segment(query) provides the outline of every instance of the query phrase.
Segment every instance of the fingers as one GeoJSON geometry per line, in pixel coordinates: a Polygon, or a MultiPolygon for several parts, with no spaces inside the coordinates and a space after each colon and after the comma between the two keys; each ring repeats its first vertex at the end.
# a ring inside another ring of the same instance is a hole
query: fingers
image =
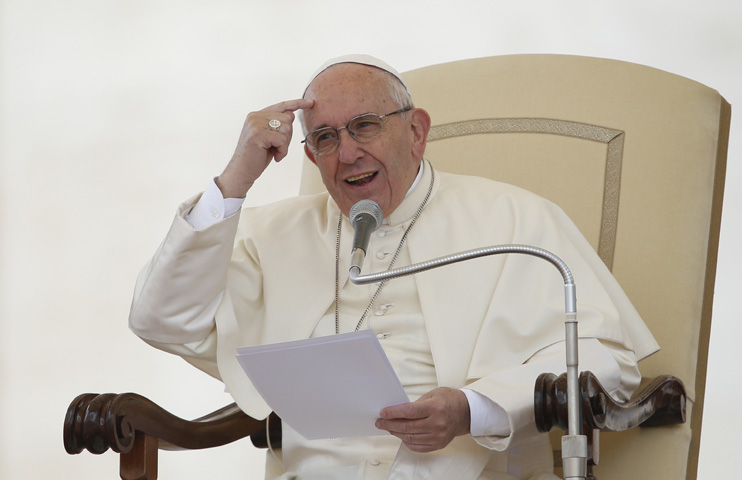
{"type": "Polygon", "coordinates": [[[257,121],[267,120],[265,127],[273,131],[279,132],[290,137],[295,116],[295,112],[300,109],[307,109],[313,107],[314,100],[297,99],[282,102],[268,107],[260,111],[251,113],[257,123],[257,121]]]}
{"type": "Polygon", "coordinates": [[[444,448],[454,437],[446,426],[431,422],[427,419],[411,420],[387,420],[379,419],[376,424],[377,428],[387,431],[401,440],[410,450],[418,452],[430,452],[444,448]]]}
{"type": "Polygon", "coordinates": [[[292,129],[292,125],[295,119],[295,111],[302,109],[310,109],[313,105],[315,100],[298,99],[281,102],[277,104],[268,107],[258,112],[254,113],[261,118],[268,118],[268,126],[271,130],[290,134],[292,129]],[[276,119],[279,123],[277,127],[269,122],[276,119]]]}
{"type": "Polygon", "coordinates": [[[265,111],[257,113],[250,114],[249,122],[251,122],[251,127],[252,141],[266,153],[265,160],[270,162],[271,158],[277,162],[283,159],[287,155],[290,142],[293,135],[293,126],[294,116],[293,112],[274,112],[265,111]]]}
{"type": "Polygon", "coordinates": [[[243,197],[252,185],[268,166],[272,160],[278,162],[287,156],[289,147],[293,133],[293,125],[296,110],[312,108],[314,100],[296,99],[282,102],[248,114],[245,121],[233,156],[223,172],[217,179],[217,184],[226,198],[233,198],[243,197]]]}
{"type": "Polygon", "coordinates": [[[384,430],[401,439],[410,450],[418,452],[429,452],[444,448],[455,436],[467,434],[469,430],[470,417],[468,402],[462,391],[448,388],[439,388],[425,394],[415,402],[386,408],[381,411],[380,416],[376,423],[377,428],[384,430]]]}
{"type": "Polygon", "coordinates": [[[293,133],[293,123],[295,119],[295,112],[300,109],[307,109],[313,106],[314,100],[296,99],[281,102],[249,114],[242,132],[246,137],[244,143],[246,147],[252,144],[257,145],[268,154],[268,160],[280,161],[287,155],[289,146],[293,133]]]}
{"type": "Polygon", "coordinates": [[[389,410],[384,414],[388,415],[396,413],[401,416],[395,417],[381,418],[377,420],[376,427],[387,431],[401,440],[413,451],[424,452],[433,451],[445,447],[452,438],[446,424],[438,416],[432,415],[424,405],[411,403],[398,406],[389,410]]]}
{"type": "Polygon", "coordinates": [[[415,452],[424,453],[432,452],[444,448],[449,442],[443,439],[430,434],[392,434],[402,441],[408,449],[415,452]]]}
{"type": "Polygon", "coordinates": [[[381,419],[417,419],[424,418],[430,415],[422,396],[417,402],[402,404],[385,408],[381,410],[380,415],[381,419]]]}
{"type": "Polygon", "coordinates": [[[264,110],[272,111],[287,112],[294,112],[300,109],[307,109],[312,107],[314,103],[314,100],[300,99],[294,99],[280,102],[277,104],[268,107],[264,110]]]}

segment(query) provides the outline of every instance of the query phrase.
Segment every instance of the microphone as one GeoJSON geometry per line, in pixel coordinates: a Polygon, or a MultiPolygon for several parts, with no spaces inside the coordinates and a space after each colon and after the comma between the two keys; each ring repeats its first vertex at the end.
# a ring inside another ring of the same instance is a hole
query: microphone
{"type": "Polygon", "coordinates": [[[358,202],[350,208],[349,216],[351,224],[355,231],[351,253],[351,269],[356,268],[359,274],[366,255],[367,249],[371,234],[381,225],[383,218],[382,210],[376,202],[366,199],[358,202]]]}

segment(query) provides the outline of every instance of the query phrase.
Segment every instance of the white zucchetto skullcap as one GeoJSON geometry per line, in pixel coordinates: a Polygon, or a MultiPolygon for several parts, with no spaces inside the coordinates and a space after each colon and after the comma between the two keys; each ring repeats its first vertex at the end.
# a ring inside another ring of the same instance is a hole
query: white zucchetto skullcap
{"type": "Polygon", "coordinates": [[[395,76],[403,85],[409,94],[409,89],[404,81],[398,71],[385,62],[372,56],[363,54],[350,54],[328,60],[313,73],[306,85],[304,92],[305,93],[315,78],[331,66],[344,63],[354,63],[366,65],[378,68],[388,72],[395,76]]]}

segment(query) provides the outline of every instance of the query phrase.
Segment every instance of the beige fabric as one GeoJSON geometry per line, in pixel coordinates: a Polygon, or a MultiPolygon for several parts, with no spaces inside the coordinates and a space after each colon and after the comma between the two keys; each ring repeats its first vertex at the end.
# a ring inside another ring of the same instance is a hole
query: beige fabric
{"type": "MultiPolygon", "coordinates": [[[[515,55],[462,61],[428,67],[403,74],[417,105],[429,111],[434,124],[425,156],[440,170],[480,175],[519,185],[554,201],[567,212],[613,272],[663,348],[640,364],[644,376],[671,374],[683,379],[689,391],[688,421],[685,425],[602,435],[601,465],[596,470],[599,479],[649,478],[664,479],[695,478],[700,433],[705,374],[730,112],[729,104],[715,91],[694,81],[648,67],[613,60],[555,55],[515,55]],[[484,123],[490,134],[479,134],[484,123]]],[[[313,166],[303,172],[302,193],[323,189],[313,166]]]]}

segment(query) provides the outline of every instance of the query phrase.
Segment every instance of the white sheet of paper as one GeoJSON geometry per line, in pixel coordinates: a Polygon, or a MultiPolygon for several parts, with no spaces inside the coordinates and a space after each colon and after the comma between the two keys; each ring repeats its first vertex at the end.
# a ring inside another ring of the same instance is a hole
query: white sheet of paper
{"type": "Polygon", "coordinates": [[[275,344],[239,348],[237,358],[246,373],[266,402],[281,418],[307,439],[335,438],[387,434],[374,426],[382,408],[408,402],[409,400],[374,333],[370,329],[357,332],[275,344]]]}

